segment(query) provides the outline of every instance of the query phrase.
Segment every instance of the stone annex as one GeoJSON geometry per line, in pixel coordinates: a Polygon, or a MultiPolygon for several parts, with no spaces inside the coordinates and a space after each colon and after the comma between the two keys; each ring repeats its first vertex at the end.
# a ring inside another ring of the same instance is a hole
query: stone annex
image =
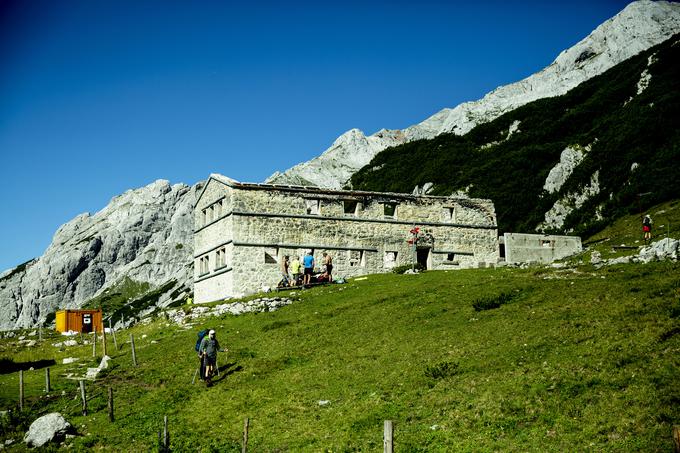
{"type": "Polygon", "coordinates": [[[412,263],[414,257],[428,269],[446,269],[477,266],[499,262],[498,233],[494,205],[490,200],[357,191],[334,190],[297,186],[242,183],[218,174],[211,174],[197,200],[194,211],[194,296],[197,304],[253,293],[276,286],[281,278],[279,261],[284,256],[301,256],[312,250],[316,263],[320,263],[323,251],[333,256],[333,277],[353,277],[365,274],[386,272],[399,265],[412,263]],[[417,250],[407,242],[412,238],[411,230],[416,226],[420,228],[417,250]]]}

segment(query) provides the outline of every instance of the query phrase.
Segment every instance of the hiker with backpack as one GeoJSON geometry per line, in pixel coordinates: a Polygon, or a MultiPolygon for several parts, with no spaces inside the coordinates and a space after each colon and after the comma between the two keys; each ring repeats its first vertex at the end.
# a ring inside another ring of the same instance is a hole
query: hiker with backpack
{"type": "Polygon", "coordinates": [[[205,378],[206,385],[211,387],[212,383],[211,379],[216,367],[217,352],[226,352],[227,349],[220,348],[219,342],[216,340],[215,331],[211,329],[202,339],[198,350],[202,363],[202,374],[205,378]]]}
{"type": "Polygon", "coordinates": [[[644,216],[642,223],[642,227],[644,234],[644,238],[646,244],[651,238],[651,234],[652,226],[653,222],[650,216],[648,214],[644,216]]]}

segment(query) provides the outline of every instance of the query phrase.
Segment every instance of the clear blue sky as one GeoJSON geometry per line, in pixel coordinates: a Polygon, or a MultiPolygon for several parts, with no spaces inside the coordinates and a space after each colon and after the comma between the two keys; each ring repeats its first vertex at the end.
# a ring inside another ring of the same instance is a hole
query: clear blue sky
{"type": "Polygon", "coordinates": [[[568,2],[534,1],[256,2],[256,6],[224,1],[66,1],[0,0],[0,203],[3,215],[0,224],[0,271],[42,254],[57,228],[80,213],[99,211],[117,194],[162,179],[193,184],[215,171],[242,181],[261,182],[272,173],[317,156],[345,131],[356,126],[369,135],[381,128],[403,128],[419,122],[442,108],[477,99],[500,85],[517,81],[545,67],[561,52],[589,34],[592,29],[624,8],[628,1],[573,0],[568,2]]]}

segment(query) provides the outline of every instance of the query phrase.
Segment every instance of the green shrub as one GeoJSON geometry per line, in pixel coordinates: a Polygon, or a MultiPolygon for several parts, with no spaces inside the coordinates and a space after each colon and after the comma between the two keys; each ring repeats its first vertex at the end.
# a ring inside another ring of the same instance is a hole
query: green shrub
{"type": "Polygon", "coordinates": [[[444,361],[433,365],[426,366],[424,373],[426,377],[434,380],[438,380],[450,377],[455,375],[459,373],[459,364],[455,362],[448,361],[444,361]]]}
{"type": "Polygon", "coordinates": [[[483,297],[475,300],[472,305],[475,311],[480,311],[493,309],[498,308],[502,305],[512,301],[513,295],[509,293],[501,293],[500,295],[494,296],[483,297]]]}
{"type": "Polygon", "coordinates": [[[403,274],[408,270],[414,268],[420,272],[426,270],[424,266],[420,263],[416,263],[415,266],[411,264],[407,264],[399,266],[394,267],[392,271],[392,272],[398,274],[403,274]]]}

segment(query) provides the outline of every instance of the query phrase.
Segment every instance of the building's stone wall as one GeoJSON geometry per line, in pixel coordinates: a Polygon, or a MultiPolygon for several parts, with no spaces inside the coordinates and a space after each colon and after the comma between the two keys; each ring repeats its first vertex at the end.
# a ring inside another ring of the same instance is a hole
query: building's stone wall
{"type": "Polygon", "coordinates": [[[211,179],[196,206],[196,273],[195,296],[197,303],[256,292],[266,287],[274,287],[281,278],[279,262],[284,255],[301,257],[312,248],[319,269],[324,251],[333,257],[334,277],[349,277],[388,271],[394,266],[412,263],[414,256],[413,248],[407,242],[411,237],[409,232],[413,226],[419,226],[429,248],[428,268],[437,269],[476,266],[480,263],[495,263],[498,259],[498,246],[494,207],[489,200],[418,197],[409,195],[299,189],[222,183],[211,179]],[[200,259],[205,251],[214,264],[216,248],[227,242],[227,271],[211,269],[206,275],[201,273],[200,259]],[[221,208],[228,216],[204,227],[203,211],[220,199],[224,200],[221,208]],[[384,203],[396,203],[396,216],[385,216],[384,203]],[[359,206],[354,212],[345,213],[355,203],[359,206]]]}
{"type": "Polygon", "coordinates": [[[503,239],[505,254],[505,260],[509,263],[526,263],[533,262],[548,263],[581,252],[582,250],[581,238],[576,236],[565,236],[534,234],[510,233],[505,233],[503,239]]]}

